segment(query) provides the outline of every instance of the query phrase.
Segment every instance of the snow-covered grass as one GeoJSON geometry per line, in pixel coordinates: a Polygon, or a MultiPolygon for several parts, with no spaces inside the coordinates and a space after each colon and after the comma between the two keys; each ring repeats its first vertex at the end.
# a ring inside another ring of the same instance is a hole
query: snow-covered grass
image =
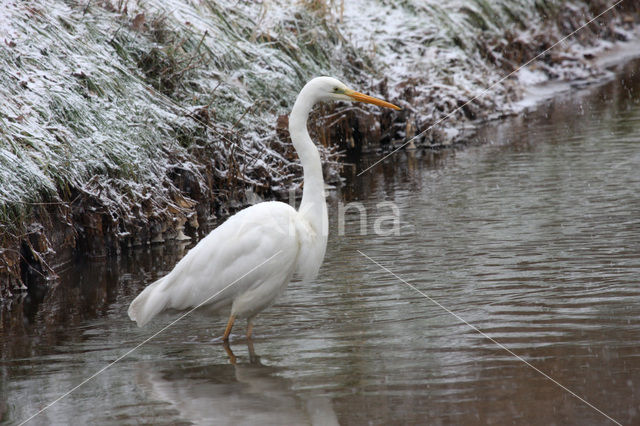
{"type": "Polygon", "coordinates": [[[424,143],[439,142],[429,138],[441,136],[448,128],[468,119],[497,117],[511,111],[512,102],[520,97],[522,86],[552,80],[587,79],[603,71],[587,61],[587,57],[610,46],[612,41],[625,39],[633,35],[610,23],[637,15],[638,6],[630,6],[635,12],[616,9],[604,17],[605,25],[596,23],[583,30],[573,38],[557,46],[530,66],[499,84],[497,82],[564,36],[573,31],[613,3],[606,1],[473,0],[435,1],[407,0],[399,2],[380,0],[354,0],[344,3],[342,30],[346,39],[360,50],[367,52],[374,68],[387,75],[390,98],[410,111],[407,120],[415,120],[414,128],[424,129],[471,99],[476,99],[439,126],[445,131],[428,136],[424,143]]]}
{"type": "Polygon", "coordinates": [[[175,168],[187,169],[201,185],[207,184],[203,172],[209,166],[213,176],[223,180],[234,179],[277,190],[296,171],[275,140],[274,116],[288,108],[298,90],[311,75],[333,72],[327,64],[344,62],[348,49],[329,51],[315,39],[323,36],[322,30],[312,34],[293,36],[295,27],[317,27],[311,16],[279,21],[278,27],[262,33],[254,8],[234,8],[232,2],[150,2],[143,5],[89,5],[36,1],[10,4],[2,22],[5,46],[0,55],[0,95],[4,101],[0,117],[2,144],[0,148],[0,220],[5,230],[22,214],[29,213],[32,203],[67,201],[87,195],[99,201],[108,210],[116,207],[130,217],[113,217],[122,226],[143,212],[135,210],[142,200],[151,199],[155,214],[172,203],[173,185],[167,174],[175,168]]]}
{"type": "MultiPolygon", "coordinates": [[[[314,75],[328,74],[405,107],[393,128],[389,112],[374,119],[356,108],[343,109],[349,118],[346,126],[334,109],[328,123],[342,123],[318,134],[325,160],[336,157],[332,133],[340,135],[342,147],[378,142],[364,138],[382,133],[376,122],[385,117],[385,127],[394,129],[385,141],[404,138],[407,129],[423,129],[499,80],[504,75],[608,6],[606,1],[508,0],[349,0],[250,1],[224,0],[113,0],[95,1],[31,0],[27,2],[5,1],[0,17],[0,248],[0,257],[19,251],[31,224],[45,216],[62,217],[80,238],[95,237],[81,220],[86,214],[101,216],[100,232],[113,234],[112,242],[140,243],[173,232],[187,220],[192,222],[233,201],[243,202],[246,189],[267,197],[299,183],[300,169],[280,129],[300,87],[314,75]],[[349,129],[359,125],[357,144],[349,129]]],[[[570,43],[563,44],[528,69],[499,84],[441,125],[441,132],[428,135],[422,143],[434,143],[437,136],[460,135],[454,128],[470,120],[508,113],[523,84],[561,78],[585,78],[597,72],[584,58],[616,39],[628,36],[619,26],[592,26],[570,43]],[[609,41],[595,40],[602,34],[609,41]]],[[[607,16],[625,20],[624,10],[607,16]]],[[[15,261],[4,269],[15,271],[15,261]]]]}

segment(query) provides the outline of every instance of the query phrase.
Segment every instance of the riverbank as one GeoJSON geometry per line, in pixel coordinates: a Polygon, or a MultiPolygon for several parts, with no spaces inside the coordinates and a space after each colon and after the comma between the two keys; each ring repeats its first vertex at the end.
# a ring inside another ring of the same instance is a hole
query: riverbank
{"type": "MultiPolygon", "coordinates": [[[[0,78],[5,84],[0,90],[6,106],[0,114],[1,143],[0,154],[0,294],[5,297],[22,288],[27,273],[54,276],[56,267],[70,260],[76,252],[97,258],[135,246],[196,234],[201,223],[224,216],[253,199],[285,197],[288,188],[300,188],[300,171],[286,135],[286,115],[303,83],[316,74],[331,74],[404,107],[401,115],[344,105],[320,108],[312,130],[320,145],[329,181],[339,181],[339,150],[355,156],[364,150],[387,149],[436,122],[519,66],[607,8],[607,2],[564,2],[543,7],[528,1],[507,4],[470,1],[444,7],[434,3],[391,6],[381,1],[375,8],[364,2],[301,2],[292,7],[284,2],[238,4],[231,2],[194,4],[175,0],[168,2],[149,2],[142,8],[121,2],[69,6],[62,2],[9,5],[0,25],[5,34],[0,78]]],[[[573,39],[547,54],[516,78],[503,81],[416,141],[419,147],[446,147],[465,142],[463,130],[514,112],[526,84],[539,80],[591,81],[606,71],[591,60],[617,41],[635,37],[633,26],[638,18],[638,6],[624,3],[573,39]]]]}
{"type": "MultiPolygon", "coordinates": [[[[530,112],[484,125],[465,150],[404,150],[376,168],[329,192],[330,231],[325,262],[316,282],[290,285],[277,303],[258,316],[252,342],[245,341],[242,328],[232,335],[233,366],[219,340],[227,318],[196,312],[176,323],[177,315],[165,315],[141,329],[125,315],[130,302],[146,285],[169,272],[192,243],[171,242],[141,247],[103,261],[80,259],[61,273],[57,286],[31,288],[27,294],[0,306],[0,416],[5,424],[18,424],[80,384],[91,379],[34,419],[37,424],[173,424],[200,423],[305,424],[313,411],[342,424],[552,424],[601,424],[605,418],[449,314],[455,313],[623,425],[640,424],[640,359],[636,342],[640,341],[639,233],[640,187],[640,87],[639,60],[615,68],[616,78],[604,84],[563,93],[530,112]],[[389,201],[400,210],[401,235],[382,235],[374,229],[379,220],[387,230],[389,201]],[[363,214],[353,210],[340,221],[336,213],[347,203],[356,200],[366,209],[366,235],[361,235],[363,214]],[[357,252],[362,252],[451,311],[445,311],[357,252]],[[126,354],[123,359],[96,377],[96,373],[126,354]]],[[[380,158],[375,154],[363,156],[363,162],[380,158]]]]}

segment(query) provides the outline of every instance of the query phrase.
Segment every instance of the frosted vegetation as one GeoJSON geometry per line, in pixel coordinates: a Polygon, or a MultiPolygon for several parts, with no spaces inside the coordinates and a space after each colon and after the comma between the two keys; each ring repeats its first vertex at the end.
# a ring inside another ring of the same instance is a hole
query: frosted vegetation
{"type": "MultiPolygon", "coordinates": [[[[277,118],[288,112],[300,87],[313,75],[333,75],[359,89],[383,96],[405,108],[388,140],[401,140],[459,106],[561,36],[576,28],[604,8],[598,2],[525,0],[504,0],[307,1],[117,0],[88,1],[34,0],[5,2],[0,17],[0,100],[0,242],[18,243],[30,224],[44,214],[61,217],[70,224],[86,211],[103,214],[115,238],[133,238],[140,224],[182,223],[194,219],[203,200],[213,200],[209,211],[235,200],[243,203],[246,188],[265,196],[283,192],[289,186],[299,184],[300,171],[290,148],[276,126],[277,118]]],[[[586,77],[595,72],[584,64],[581,48],[600,48],[585,34],[546,57],[520,78],[542,79],[586,77]]],[[[467,107],[421,142],[442,144],[441,134],[472,119],[504,114],[519,94],[520,79],[509,79],[467,107]]],[[[335,141],[319,135],[329,170],[337,168],[335,141]]],[[[623,30],[597,29],[608,41],[626,37],[623,30]]],[[[366,115],[352,106],[339,106],[354,117],[366,115]]],[[[365,137],[372,123],[361,120],[365,137]]]]}

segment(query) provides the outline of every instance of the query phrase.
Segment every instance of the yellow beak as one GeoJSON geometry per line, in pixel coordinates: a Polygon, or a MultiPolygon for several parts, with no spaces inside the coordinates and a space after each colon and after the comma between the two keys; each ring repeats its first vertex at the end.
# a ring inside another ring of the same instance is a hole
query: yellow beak
{"type": "Polygon", "coordinates": [[[355,101],[357,101],[372,104],[383,107],[390,108],[397,110],[401,110],[401,108],[395,105],[390,103],[368,95],[364,94],[348,89],[344,90],[344,94],[350,97],[355,101]]]}

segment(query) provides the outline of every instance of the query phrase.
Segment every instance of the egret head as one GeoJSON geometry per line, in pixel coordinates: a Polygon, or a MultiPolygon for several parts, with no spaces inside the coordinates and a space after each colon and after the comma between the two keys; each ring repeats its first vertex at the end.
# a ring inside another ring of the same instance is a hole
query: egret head
{"type": "Polygon", "coordinates": [[[310,81],[308,85],[318,99],[323,101],[336,100],[361,102],[368,103],[383,107],[391,108],[397,110],[402,109],[397,106],[385,101],[357,92],[348,88],[345,84],[334,78],[330,77],[317,77],[310,81]]]}

